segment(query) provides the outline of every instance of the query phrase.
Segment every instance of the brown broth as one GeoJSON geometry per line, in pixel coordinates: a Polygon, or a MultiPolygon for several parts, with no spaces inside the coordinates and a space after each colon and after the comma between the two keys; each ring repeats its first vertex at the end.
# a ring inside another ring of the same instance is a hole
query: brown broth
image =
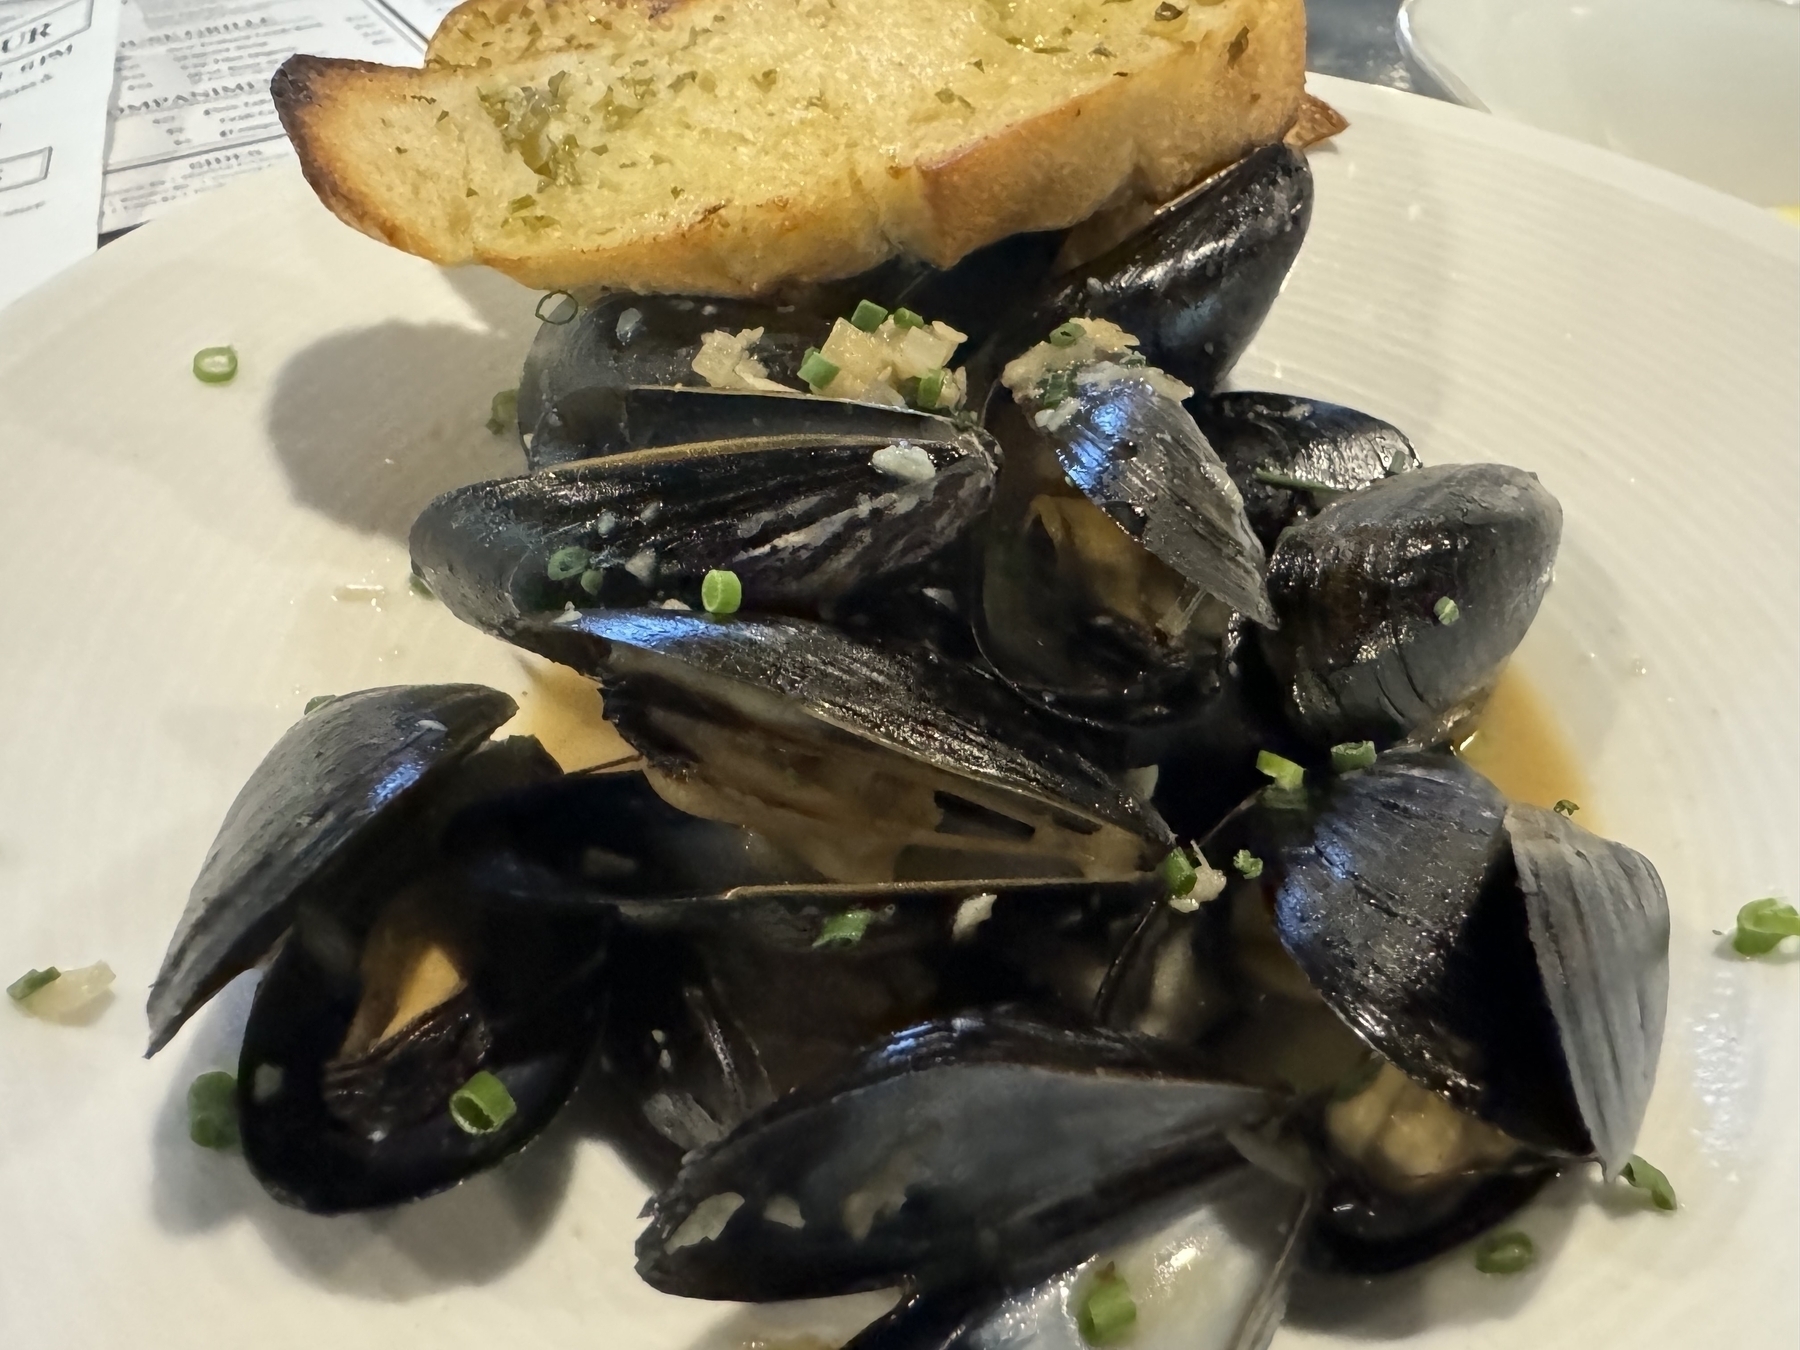
{"type": "Polygon", "coordinates": [[[530,686],[519,696],[520,710],[504,734],[535,735],[566,772],[636,758],[636,754],[602,715],[600,694],[592,681],[567,668],[531,658],[525,663],[530,686]]]}
{"type": "Polygon", "coordinates": [[[1458,753],[1512,799],[1547,808],[1566,798],[1582,806],[1581,823],[1592,830],[1597,824],[1590,788],[1546,701],[1522,673],[1510,666],[1501,676],[1481,718],[1479,729],[1458,747],[1458,753]]]}

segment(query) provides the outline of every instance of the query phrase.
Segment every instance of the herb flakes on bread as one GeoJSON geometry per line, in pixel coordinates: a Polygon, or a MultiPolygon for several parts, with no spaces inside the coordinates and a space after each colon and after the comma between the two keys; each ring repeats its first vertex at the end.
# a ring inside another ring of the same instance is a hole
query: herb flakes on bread
{"type": "Polygon", "coordinates": [[[912,0],[580,0],[473,0],[447,15],[422,70],[297,55],[275,75],[273,96],[309,181],[336,215],[372,236],[439,263],[484,262],[534,287],[757,295],[784,283],[854,275],[901,251],[947,266],[975,248],[1019,231],[1065,227],[1130,198],[1157,200],[1288,130],[1303,99],[1304,15],[1301,0],[912,0]]]}

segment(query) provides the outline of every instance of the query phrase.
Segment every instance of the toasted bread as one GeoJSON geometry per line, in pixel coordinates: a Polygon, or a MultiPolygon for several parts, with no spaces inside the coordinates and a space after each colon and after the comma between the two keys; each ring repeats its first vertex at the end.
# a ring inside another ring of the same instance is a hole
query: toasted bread
{"type": "Polygon", "coordinates": [[[423,71],[297,55],[274,78],[274,99],[310,182],[334,213],[368,234],[439,263],[485,262],[535,287],[755,294],[792,282],[853,275],[902,250],[946,266],[973,249],[1017,231],[1064,227],[1131,196],[1157,200],[1291,127],[1303,98],[1304,16],[1301,0],[912,0],[472,0],[447,16],[423,71]]]}

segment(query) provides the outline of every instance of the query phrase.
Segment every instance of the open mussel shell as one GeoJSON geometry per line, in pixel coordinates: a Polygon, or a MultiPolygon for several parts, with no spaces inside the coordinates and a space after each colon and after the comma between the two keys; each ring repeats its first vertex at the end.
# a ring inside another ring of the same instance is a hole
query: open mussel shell
{"type": "Polygon", "coordinates": [[[1268,586],[1281,628],[1262,634],[1262,645],[1284,689],[1296,727],[1318,746],[1370,738],[1383,746],[1408,737],[1436,741],[1486,691],[1529,627],[1550,582],[1561,532],[1562,508],[1533,475],[1501,464],[1438,465],[1381,479],[1284,531],[1269,561],[1268,586]]]}
{"type": "Polygon", "coordinates": [[[659,1290],[699,1297],[762,1300],[828,1295],[912,1280],[926,1286],[1003,1277],[1020,1262],[1057,1261],[1084,1234],[1141,1204],[1242,1164],[1225,1131],[1258,1123],[1274,1112],[1275,1099],[1255,1089],[1190,1079],[1129,1037],[1053,1027],[997,1012],[913,1027],[876,1046],[841,1076],[794,1091],[687,1161],[673,1186],[659,1196],[638,1247],[638,1273],[659,1290]]]}
{"type": "MultiPolygon", "coordinates": [[[[1123,366],[1078,367],[1067,398],[1029,418],[1004,424],[1036,442],[1027,453],[1040,457],[1046,449],[1070,484],[1131,538],[1196,588],[1264,625],[1275,621],[1263,583],[1264,551],[1245,517],[1242,494],[1184,406],[1145,375],[1123,366]]],[[[1012,455],[1013,443],[1003,437],[1002,443],[1012,455]]]]}
{"type": "Polygon", "coordinates": [[[300,719],[276,744],[240,790],[211,846],[148,997],[149,1054],[158,1051],[211,995],[258,960],[282,934],[302,900],[341,888],[383,853],[384,842],[451,767],[482,745],[517,709],[510,696],[476,684],[377,688],[336,697],[300,719]]]}
{"type": "Polygon", "coordinates": [[[736,572],[750,608],[815,612],[857,587],[918,564],[957,539],[988,506],[997,456],[984,435],[925,418],[915,430],[942,433],[933,439],[895,440],[879,434],[799,435],[706,442],[581,461],[523,476],[462,487],[440,496],[415,520],[410,539],[413,567],[459,618],[500,633],[526,614],[561,611],[568,604],[635,605],[675,601],[698,609],[703,577],[714,568],[736,572]]]}
{"type": "Polygon", "coordinates": [[[548,1123],[572,1090],[597,1034],[605,926],[600,915],[521,911],[514,903],[488,904],[459,869],[447,868],[416,878],[405,902],[420,906],[427,925],[455,918],[458,967],[466,982],[453,997],[417,1017],[369,1053],[350,1060],[348,1048],[367,997],[368,959],[347,966],[334,936],[314,942],[305,917],[257,990],[240,1054],[238,1108],[245,1159],[263,1186],[284,1203],[325,1214],[393,1205],[441,1190],[515,1152],[548,1123]],[[455,1123],[448,1105],[452,1094],[480,1070],[499,1078],[517,1110],[489,1133],[471,1133],[455,1123]]]}
{"type": "Polygon", "coordinates": [[[1134,369],[1099,362],[1079,369],[1054,407],[1041,407],[1035,395],[997,407],[989,424],[1006,451],[993,510],[981,532],[980,594],[973,618],[982,653],[1014,688],[1043,707],[1092,729],[1084,744],[1113,763],[1144,764],[1213,738],[1230,703],[1242,614],[1257,622],[1274,622],[1263,582],[1264,554],[1246,519],[1238,490],[1180,402],[1134,369]]]}
{"type": "Polygon", "coordinates": [[[1629,1161],[1654,1081],[1666,1014],[1670,920],[1662,881],[1647,858],[1623,845],[1598,837],[1557,812],[1515,803],[1506,812],[1505,825],[1528,919],[1531,942],[1558,1031],[1573,1090],[1594,1152],[1611,1178],[1629,1161]]]}
{"type": "Polygon", "coordinates": [[[1271,902],[1275,932],[1312,987],[1356,1035],[1409,1077],[1459,1108],[1546,1152],[1583,1157],[1590,1149],[1527,928],[1505,826],[1507,800],[1486,778],[1448,754],[1388,753],[1369,769],[1328,777],[1296,803],[1266,794],[1243,823],[1265,865],[1260,886],[1271,902]]]}
{"type": "Polygon", "coordinates": [[[1088,1259],[1039,1281],[1002,1289],[929,1290],[917,1293],[855,1338],[845,1350],[1087,1350],[1080,1312],[1103,1273],[1123,1281],[1135,1305],[1128,1343],[1143,1350],[1265,1350],[1282,1319],[1289,1282],[1302,1249],[1315,1198],[1309,1190],[1255,1166],[1243,1165],[1147,1206],[1118,1224],[1088,1259]]]}
{"type": "Polygon", "coordinates": [[[1249,523],[1266,548],[1272,551],[1283,529],[1314,514],[1342,494],[1357,491],[1385,477],[1421,467],[1416,454],[1406,436],[1390,424],[1352,408],[1286,394],[1247,391],[1222,393],[1187,401],[1191,413],[1241,491],[1249,523]]]}
{"type": "Polygon", "coordinates": [[[1281,943],[1333,1011],[1408,1078],[1544,1154],[1598,1158],[1610,1173],[1627,1162],[1650,1092],[1666,1003],[1668,911],[1660,879],[1642,856],[1537,808],[1509,805],[1487,780],[1450,756],[1391,752],[1369,769],[1338,776],[1314,791],[1310,808],[1257,807],[1269,865],[1263,878],[1281,943]]]}
{"type": "Polygon", "coordinates": [[[1010,358],[1066,320],[1085,316],[1106,319],[1138,337],[1149,362],[1205,393],[1214,388],[1246,349],[1273,303],[1304,239],[1312,204],[1312,179],[1305,158],[1283,144],[1260,148],[1161,209],[1146,225],[1104,254],[1056,278],[1053,289],[1029,311],[1029,317],[1007,330],[1010,358]]]}
{"type": "Polygon", "coordinates": [[[754,350],[772,380],[802,392],[798,369],[808,348],[818,346],[830,328],[830,319],[808,305],[686,296],[617,293],[581,308],[567,323],[543,322],[525,361],[518,390],[518,424],[532,458],[540,422],[559,401],[576,390],[660,386],[707,387],[692,365],[706,333],[761,328],[764,335],[754,350]]]}
{"type": "Polygon", "coordinates": [[[1038,728],[1005,689],[971,669],[916,651],[865,646],[822,624],[776,617],[718,619],[664,610],[586,610],[519,626],[511,640],[600,681],[607,716],[646,758],[656,791],[690,813],[748,826],[802,857],[832,881],[870,881],[1049,876],[1121,877],[1153,867],[1169,846],[1166,826],[1105,774],[1038,728]]]}

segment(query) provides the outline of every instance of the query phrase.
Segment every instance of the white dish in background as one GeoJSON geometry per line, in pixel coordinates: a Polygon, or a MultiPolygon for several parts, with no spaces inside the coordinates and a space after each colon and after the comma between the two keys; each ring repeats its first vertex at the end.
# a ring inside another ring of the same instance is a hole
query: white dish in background
{"type": "MultiPolygon", "coordinates": [[[[0,686],[8,724],[0,759],[0,969],[107,959],[119,973],[117,1001],[87,1028],[51,1026],[0,1008],[0,1194],[0,1345],[188,1350],[201,1343],[283,1350],[497,1347],[735,1350],[814,1314],[683,1302],[653,1293],[631,1271],[641,1187],[567,1115],[526,1153],[451,1193],[389,1214],[326,1220],[283,1209],[261,1194],[237,1157],[198,1150],[184,1136],[183,1090],[198,1071],[232,1065],[248,989],[240,982],[148,1063],[140,1004],[207,844],[243,779],[311,695],[382,683],[480,679],[525,696],[527,716],[547,726],[555,706],[510,652],[407,591],[404,531],[433,491],[519,468],[516,454],[482,429],[490,393],[515,382],[536,298],[486,273],[448,273],[374,244],[331,220],[291,171],[273,171],[148,225],[0,316],[0,569],[6,580],[0,686]],[[222,389],[192,379],[192,352],[235,342],[242,374],[222,389]]],[[[1494,458],[1537,471],[1567,509],[1559,576],[1519,660],[1580,754],[1608,830],[1651,855],[1668,883],[1674,916],[1671,1002],[1662,1071],[1639,1148],[1674,1179],[1684,1208],[1664,1217],[1572,1175],[1521,1217],[1543,1252],[1536,1270],[1512,1281],[1475,1275],[1465,1255],[1362,1292],[1308,1287],[1278,1347],[1408,1338],[1408,1346],[1784,1350],[1795,1344],[1800,1182],[1800,968],[1727,959],[1716,936],[1746,899],[1800,888],[1800,457],[1800,235],[1748,207],[1653,170],[1493,118],[1371,87],[1316,80],[1353,128],[1312,157],[1319,190],[1312,237],[1238,380],[1353,403],[1406,429],[1428,461],[1494,458]]],[[[866,1299],[834,1312],[840,1330],[872,1309],[866,1299]]]]}
{"type": "Polygon", "coordinates": [[[1403,48],[1460,101],[1510,119],[1616,150],[1765,206],[1800,206],[1800,7],[1788,0],[1405,0],[1397,26],[1403,48]]]}

